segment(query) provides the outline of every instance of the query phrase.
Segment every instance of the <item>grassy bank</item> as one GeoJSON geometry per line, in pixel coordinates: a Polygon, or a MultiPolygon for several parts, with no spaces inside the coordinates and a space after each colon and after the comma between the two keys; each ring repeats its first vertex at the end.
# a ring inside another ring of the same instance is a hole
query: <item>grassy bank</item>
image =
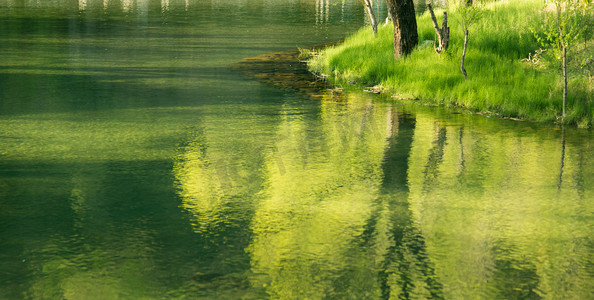
{"type": "MultiPolygon", "coordinates": [[[[378,35],[374,37],[370,28],[363,28],[338,46],[327,48],[309,61],[309,68],[316,73],[327,75],[338,84],[355,83],[362,86],[380,86],[385,92],[404,99],[416,99],[424,103],[461,106],[474,111],[544,122],[560,122],[563,86],[560,65],[546,52],[529,61],[540,47],[530,28],[538,28],[542,21],[543,1],[529,0],[524,1],[499,1],[486,5],[481,19],[470,28],[470,37],[465,66],[468,73],[468,79],[464,79],[459,66],[463,43],[463,33],[453,7],[448,14],[451,28],[450,47],[447,53],[439,55],[433,49],[435,34],[428,12],[418,17],[419,46],[410,56],[398,61],[393,60],[393,28],[391,24],[380,26],[378,35]]],[[[591,40],[587,43],[581,42],[572,48],[569,56],[575,58],[570,61],[568,108],[565,122],[583,127],[592,126],[594,111],[593,86],[593,44],[591,40]]],[[[435,14],[441,16],[441,11],[435,14]]]]}

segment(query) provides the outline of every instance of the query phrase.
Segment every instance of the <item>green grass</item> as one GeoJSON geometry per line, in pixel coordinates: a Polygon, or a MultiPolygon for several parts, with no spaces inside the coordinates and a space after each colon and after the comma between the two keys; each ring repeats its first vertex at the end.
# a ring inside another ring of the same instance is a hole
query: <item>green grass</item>
{"type": "MultiPolygon", "coordinates": [[[[504,117],[512,117],[544,122],[560,122],[562,99],[562,78],[559,63],[545,53],[539,62],[534,64],[523,61],[540,48],[531,30],[538,27],[542,21],[543,1],[528,0],[524,1],[500,1],[486,5],[481,19],[470,28],[469,43],[465,65],[469,78],[465,80],[460,71],[460,62],[463,40],[463,34],[454,9],[448,12],[451,30],[450,47],[447,53],[439,55],[432,49],[435,35],[428,12],[418,17],[419,46],[407,57],[398,61],[393,58],[393,28],[391,24],[380,26],[378,34],[375,38],[369,28],[363,28],[339,45],[325,49],[309,61],[309,68],[316,73],[329,75],[337,85],[355,81],[357,85],[368,86],[380,85],[390,93],[401,98],[412,98],[424,103],[461,106],[476,112],[496,113],[504,117]]],[[[573,48],[572,70],[570,78],[566,123],[584,127],[592,125],[594,112],[592,77],[592,51],[594,44],[591,40],[586,44],[580,43],[573,48]]],[[[441,16],[441,11],[435,14],[441,16]]]]}

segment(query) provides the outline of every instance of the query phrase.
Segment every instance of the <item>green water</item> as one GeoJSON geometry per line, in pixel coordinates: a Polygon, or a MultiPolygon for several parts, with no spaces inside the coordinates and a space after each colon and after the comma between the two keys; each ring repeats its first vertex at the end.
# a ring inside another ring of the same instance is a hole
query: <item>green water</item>
{"type": "Polygon", "coordinates": [[[228,66],[243,58],[340,39],[364,24],[364,12],[358,1],[223,0],[217,1],[0,1],[0,299],[152,299],[175,298],[202,299],[397,299],[594,299],[594,134],[590,131],[492,119],[477,115],[454,114],[442,109],[402,105],[366,94],[330,94],[314,98],[246,78],[228,66]]]}

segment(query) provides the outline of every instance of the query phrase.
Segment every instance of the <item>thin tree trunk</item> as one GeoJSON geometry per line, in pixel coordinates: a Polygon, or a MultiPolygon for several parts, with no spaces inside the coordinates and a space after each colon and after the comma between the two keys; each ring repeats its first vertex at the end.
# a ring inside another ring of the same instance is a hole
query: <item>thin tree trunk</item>
{"type": "Polygon", "coordinates": [[[386,0],[388,7],[390,16],[391,16],[394,26],[394,58],[397,60],[403,56],[409,55],[418,43],[418,39],[417,26],[413,0],[386,0]]]}
{"type": "Polygon", "coordinates": [[[437,35],[439,44],[435,50],[438,54],[448,49],[449,39],[449,28],[447,25],[447,12],[444,12],[442,26],[441,30],[440,28],[435,15],[432,6],[430,2],[427,2],[426,4],[430,13],[434,29],[437,35]]]}
{"type": "Polygon", "coordinates": [[[465,78],[466,80],[467,76],[467,73],[464,67],[465,57],[467,48],[468,40],[468,29],[464,29],[464,43],[462,56],[461,63],[461,71],[465,78]]]}
{"type": "Polygon", "coordinates": [[[432,8],[432,4],[429,2],[427,2],[426,5],[430,13],[430,17],[431,17],[434,28],[439,39],[441,40],[441,31],[438,23],[436,17],[432,8]]]}
{"type": "Polygon", "coordinates": [[[563,98],[562,117],[564,121],[566,114],[567,91],[567,47],[563,45],[563,52],[562,63],[563,75],[564,87],[563,94],[563,98]]]}
{"type": "Polygon", "coordinates": [[[374,36],[377,34],[377,24],[375,15],[373,11],[372,0],[361,0],[363,1],[366,12],[370,20],[374,36]]]}

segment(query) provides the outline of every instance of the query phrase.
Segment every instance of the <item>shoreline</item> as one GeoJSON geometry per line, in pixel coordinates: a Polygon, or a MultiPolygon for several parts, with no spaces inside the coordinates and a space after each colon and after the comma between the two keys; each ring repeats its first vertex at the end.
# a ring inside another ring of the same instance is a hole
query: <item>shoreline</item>
{"type": "MultiPolygon", "coordinates": [[[[462,111],[468,114],[483,116],[489,118],[522,122],[532,122],[559,126],[563,125],[558,119],[551,121],[542,121],[511,115],[501,111],[493,110],[479,110],[471,106],[418,96],[407,96],[378,84],[371,86],[360,83],[354,80],[349,81],[329,75],[317,75],[309,64],[319,55],[323,55],[327,50],[343,46],[344,41],[339,41],[320,44],[306,47],[268,53],[253,57],[245,58],[240,61],[229,66],[231,68],[239,71],[245,76],[250,77],[279,88],[307,95],[315,99],[320,99],[330,94],[338,92],[364,92],[377,95],[388,101],[394,101],[414,105],[444,107],[455,113],[462,111]]],[[[582,126],[575,127],[590,128],[590,125],[582,126]]]]}
{"type": "MultiPolygon", "coordinates": [[[[360,92],[372,94],[382,97],[387,101],[392,101],[414,105],[424,106],[447,107],[439,104],[419,101],[419,98],[405,98],[376,86],[369,87],[350,82],[348,87],[344,88],[328,80],[326,76],[317,76],[307,65],[312,56],[302,57],[301,50],[312,51],[323,51],[328,47],[340,45],[342,41],[314,45],[302,48],[266,53],[253,57],[245,58],[240,61],[229,66],[231,68],[237,70],[247,77],[253,78],[279,88],[307,95],[315,99],[320,99],[329,94],[340,92],[360,92]]],[[[468,114],[485,116],[489,118],[494,116],[499,119],[523,122],[525,119],[501,116],[495,112],[477,112],[461,106],[456,106],[450,112],[457,115],[461,109],[468,114]]]]}
{"type": "MultiPolygon", "coordinates": [[[[538,24],[541,17],[539,1],[528,1],[520,3],[493,3],[483,8],[485,13],[471,32],[465,67],[468,72],[468,80],[460,72],[460,61],[463,37],[460,29],[453,26],[450,38],[450,47],[446,53],[436,54],[433,48],[434,28],[428,13],[417,16],[419,44],[410,55],[397,61],[393,57],[393,29],[391,25],[378,26],[378,33],[374,36],[369,27],[365,27],[347,38],[338,46],[327,47],[309,60],[310,71],[326,77],[333,85],[347,87],[353,85],[359,88],[382,92],[388,96],[399,100],[410,99],[417,104],[460,108],[476,114],[508,119],[556,125],[569,125],[581,128],[591,128],[594,123],[594,60],[590,58],[594,47],[594,39],[574,45],[572,56],[573,67],[569,81],[567,114],[565,118],[561,118],[562,77],[552,53],[543,53],[533,32],[526,26],[517,26],[517,24],[538,24]]],[[[450,15],[455,18],[456,10],[449,10],[450,15]]]]}

